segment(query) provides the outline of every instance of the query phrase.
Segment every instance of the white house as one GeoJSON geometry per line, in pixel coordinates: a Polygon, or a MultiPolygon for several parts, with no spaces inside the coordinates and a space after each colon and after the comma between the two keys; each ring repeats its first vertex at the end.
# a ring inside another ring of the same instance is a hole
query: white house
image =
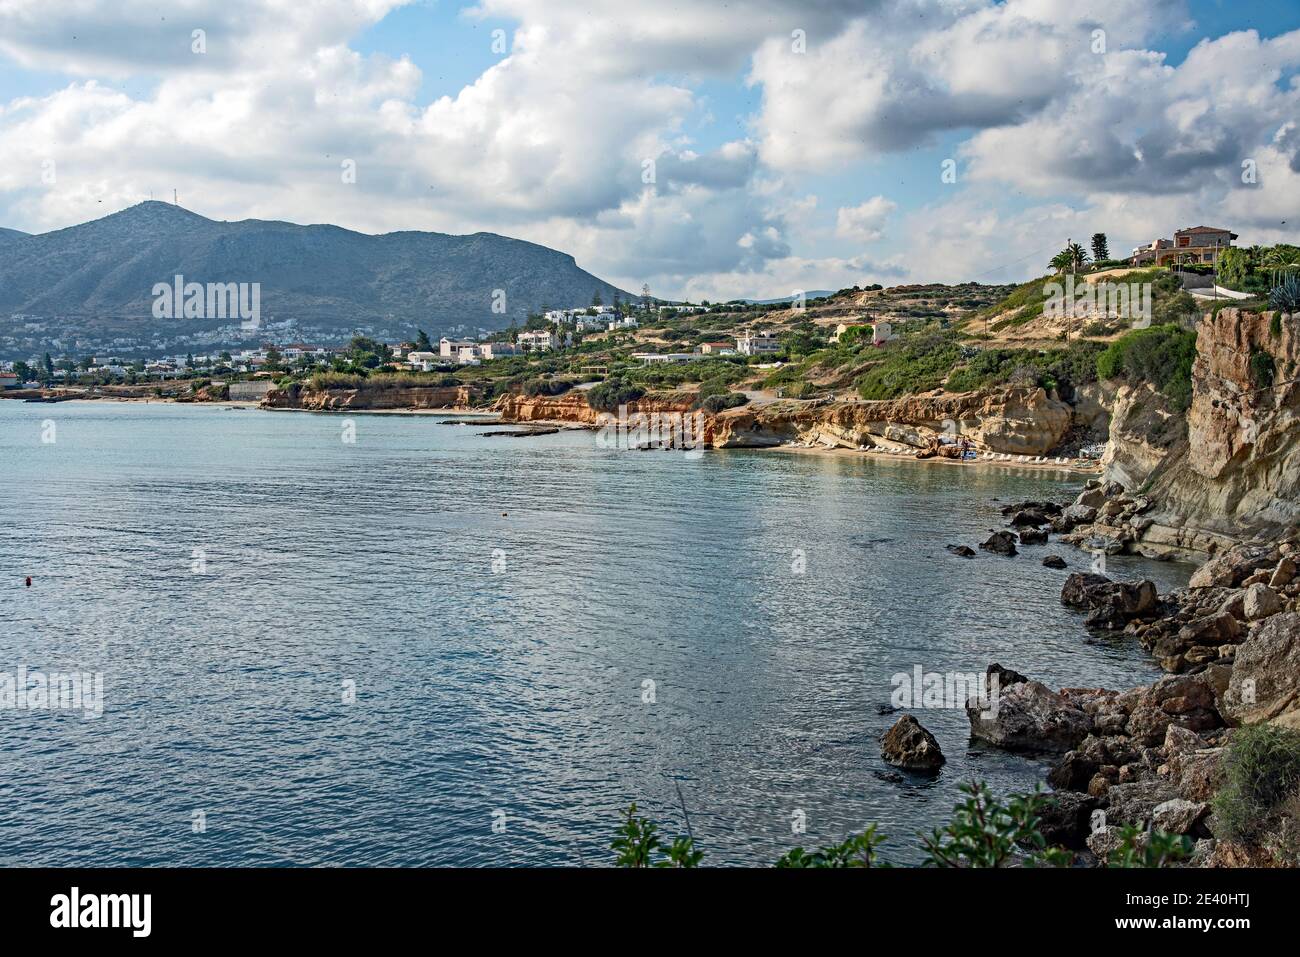
{"type": "Polygon", "coordinates": [[[467,346],[475,346],[476,344],[473,340],[463,339],[453,339],[446,337],[440,339],[439,347],[440,345],[439,353],[442,358],[449,359],[453,359],[457,358],[461,349],[467,346]]]}
{"type": "Polygon", "coordinates": [[[431,370],[440,363],[440,356],[436,353],[425,351],[413,351],[407,354],[406,361],[412,368],[427,372],[431,370]]]}
{"type": "Polygon", "coordinates": [[[609,331],[616,331],[622,329],[633,329],[638,328],[639,324],[638,320],[630,316],[627,316],[615,321],[609,321],[607,327],[609,331]]]}
{"type": "Polygon", "coordinates": [[[518,355],[522,350],[513,343],[505,342],[484,342],[479,345],[479,354],[482,359],[489,360],[506,356],[518,355]]]}
{"type": "Polygon", "coordinates": [[[776,336],[769,332],[755,331],[743,335],[737,338],[737,350],[743,355],[757,355],[775,353],[781,350],[780,343],[776,336]]]}
{"type": "Polygon", "coordinates": [[[517,339],[518,345],[526,351],[542,351],[561,348],[563,343],[557,335],[548,330],[521,332],[517,339]]]}

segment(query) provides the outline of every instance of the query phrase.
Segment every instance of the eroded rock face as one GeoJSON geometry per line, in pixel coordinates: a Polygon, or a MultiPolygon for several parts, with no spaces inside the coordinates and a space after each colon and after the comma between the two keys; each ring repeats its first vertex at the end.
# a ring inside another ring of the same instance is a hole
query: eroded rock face
{"type": "Polygon", "coordinates": [[[743,407],[721,413],[715,418],[715,448],[765,447],[796,439],[853,449],[885,442],[920,449],[930,448],[934,440],[945,433],[945,422],[955,423],[958,431],[980,448],[999,453],[1043,455],[1055,448],[1071,428],[1071,408],[1038,388],[1013,388],[969,393],[909,396],[891,400],[860,402],[777,402],[757,407],[743,407]]]}
{"type": "Polygon", "coordinates": [[[1255,530],[1275,533],[1300,520],[1300,384],[1285,382],[1294,376],[1277,375],[1278,388],[1258,391],[1251,369],[1252,354],[1268,352],[1278,370],[1297,367],[1300,362],[1300,324],[1295,316],[1282,316],[1277,333],[1271,330],[1271,315],[1226,308],[1214,316],[1203,317],[1198,327],[1197,352],[1192,374],[1192,402],[1187,414],[1187,443],[1169,454],[1152,476],[1149,493],[1158,504],[1153,525],[1143,538],[1206,551],[1224,536],[1237,537],[1255,530]]]}
{"type": "Polygon", "coordinates": [[[1237,649],[1229,686],[1223,701],[1224,716],[1236,725],[1267,721],[1300,730],[1300,613],[1291,612],[1272,616],[1254,629],[1249,636],[1237,649]]]}
{"type": "Polygon", "coordinates": [[[321,411],[396,409],[440,409],[463,410],[469,408],[474,400],[475,390],[463,386],[453,387],[417,387],[386,389],[364,388],[314,390],[308,388],[270,389],[261,401],[262,407],[276,409],[301,409],[321,411]]]}
{"type": "Polygon", "coordinates": [[[881,738],[881,752],[884,759],[892,765],[914,771],[936,771],[946,762],[935,737],[911,715],[903,715],[881,738]]]}
{"type": "Polygon", "coordinates": [[[1023,681],[1000,689],[993,707],[982,706],[977,697],[969,700],[966,705],[972,736],[996,746],[1015,751],[1032,752],[1064,752],[1074,747],[1087,736],[1092,727],[1092,719],[1080,706],[1036,681],[1023,681]]]}

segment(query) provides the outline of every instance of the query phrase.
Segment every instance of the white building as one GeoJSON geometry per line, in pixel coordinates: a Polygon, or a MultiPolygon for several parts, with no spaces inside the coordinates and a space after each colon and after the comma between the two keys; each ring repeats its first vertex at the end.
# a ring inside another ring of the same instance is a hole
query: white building
{"type": "Polygon", "coordinates": [[[439,353],[442,358],[449,359],[455,359],[463,347],[477,345],[473,340],[461,339],[453,339],[446,337],[440,338],[439,349],[439,353]]]}
{"type": "Polygon", "coordinates": [[[457,352],[456,361],[461,365],[476,365],[480,364],[480,347],[476,342],[468,345],[462,345],[457,352]]]}
{"type": "Polygon", "coordinates": [[[564,343],[557,335],[548,330],[521,332],[517,340],[519,346],[526,351],[542,351],[561,348],[564,343]]]}
{"type": "Polygon", "coordinates": [[[406,360],[409,366],[415,369],[426,372],[430,371],[436,366],[440,364],[440,357],[438,353],[423,351],[413,351],[407,354],[406,360]]]}
{"type": "Polygon", "coordinates": [[[758,355],[776,353],[782,348],[776,336],[769,332],[755,331],[743,335],[737,338],[737,350],[743,355],[758,355]]]}
{"type": "Polygon", "coordinates": [[[520,354],[522,350],[513,343],[505,342],[484,342],[479,345],[479,354],[482,359],[487,360],[520,354]]]}
{"type": "Polygon", "coordinates": [[[614,331],[639,328],[639,321],[631,316],[627,316],[615,321],[609,321],[607,327],[609,331],[614,331]]]}

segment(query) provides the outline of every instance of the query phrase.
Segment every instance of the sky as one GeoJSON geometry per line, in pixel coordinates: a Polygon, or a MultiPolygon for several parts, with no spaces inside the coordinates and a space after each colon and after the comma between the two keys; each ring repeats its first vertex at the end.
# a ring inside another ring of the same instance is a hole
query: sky
{"type": "Polygon", "coordinates": [[[1298,0],[620,0],[219,0],[6,0],[0,4],[0,225],[36,233],[70,226],[176,190],[182,206],[215,219],[259,218],[338,225],[361,231],[497,232],[566,251],[584,268],[630,291],[687,299],[768,298],[877,282],[1012,282],[1040,276],[1059,247],[1105,231],[1113,255],[1194,224],[1231,228],[1245,244],[1300,241],[1300,8],[1298,0]]]}

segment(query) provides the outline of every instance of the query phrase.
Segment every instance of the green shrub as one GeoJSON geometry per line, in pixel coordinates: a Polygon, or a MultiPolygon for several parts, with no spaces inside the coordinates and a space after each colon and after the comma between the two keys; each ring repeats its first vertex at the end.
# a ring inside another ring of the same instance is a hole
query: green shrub
{"type": "Polygon", "coordinates": [[[1132,331],[1113,343],[1096,358],[1096,372],[1100,379],[1122,378],[1131,383],[1150,383],[1166,396],[1175,410],[1183,412],[1191,403],[1191,372],[1196,353],[1196,333],[1171,325],[1160,325],[1132,331]]]}
{"type": "Polygon", "coordinates": [[[1251,379],[1256,389],[1263,389],[1272,386],[1274,382],[1276,369],[1273,356],[1264,350],[1256,349],[1252,351],[1249,363],[1251,379]]]}
{"type": "Polygon", "coordinates": [[[612,377],[591,388],[587,393],[587,400],[590,407],[599,412],[616,412],[620,406],[645,396],[645,389],[638,385],[620,377],[612,377]]]}
{"type": "Polygon", "coordinates": [[[568,380],[535,378],[526,381],[523,385],[522,390],[523,394],[530,397],[543,396],[557,396],[569,391],[572,387],[572,383],[568,380]]]}
{"type": "Polygon", "coordinates": [[[876,865],[877,859],[876,848],[885,840],[884,835],[877,835],[877,825],[872,824],[863,833],[849,836],[844,842],[808,852],[801,847],[796,847],[777,860],[775,868],[869,868],[876,865]]]}
{"type": "Polygon", "coordinates": [[[1160,868],[1183,862],[1192,855],[1192,841],[1186,837],[1157,830],[1145,831],[1135,826],[1130,825],[1121,829],[1119,844],[1107,855],[1106,866],[1113,868],[1160,868]]]}
{"type": "Polygon", "coordinates": [[[857,380],[856,385],[861,397],[868,400],[890,399],[931,390],[942,385],[960,356],[953,333],[934,333],[912,336],[888,345],[879,352],[882,358],[857,380]]]}
{"type": "Polygon", "coordinates": [[[747,403],[748,399],[743,393],[727,393],[710,395],[702,401],[697,402],[698,407],[703,411],[710,414],[716,414],[727,409],[741,406],[747,403]]]}
{"type": "Polygon", "coordinates": [[[1300,732],[1263,724],[1240,727],[1232,735],[1223,764],[1224,784],[1213,801],[1215,832],[1237,840],[1250,841],[1265,831],[1271,822],[1275,809],[1300,788],[1300,732]]]}
{"type": "Polygon", "coordinates": [[[633,802],[626,812],[625,820],[611,846],[616,853],[616,866],[630,868],[665,867],[696,868],[703,856],[703,852],[695,850],[692,837],[678,837],[665,849],[657,834],[658,828],[656,824],[636,815],[637,806],[633,802]]]}
{"type": "Polygon", "coordinates": [[[1039,813],[1049,799],[1040,793],[1012,796],[1004,803],[996,800],[986,784],[973,782],[960,786],[967,798],[955,808],[952,821],[942,829],[936,829],[931,836],[922,838],[926,852],[925,865],[930,866],[965,868],[996,868],[1020,861],[1022,845],[1030,850],[1024,864],[1057,866],[1069,863],[1069,852],[1048,848],[1039,828],[1039,813]]]}

